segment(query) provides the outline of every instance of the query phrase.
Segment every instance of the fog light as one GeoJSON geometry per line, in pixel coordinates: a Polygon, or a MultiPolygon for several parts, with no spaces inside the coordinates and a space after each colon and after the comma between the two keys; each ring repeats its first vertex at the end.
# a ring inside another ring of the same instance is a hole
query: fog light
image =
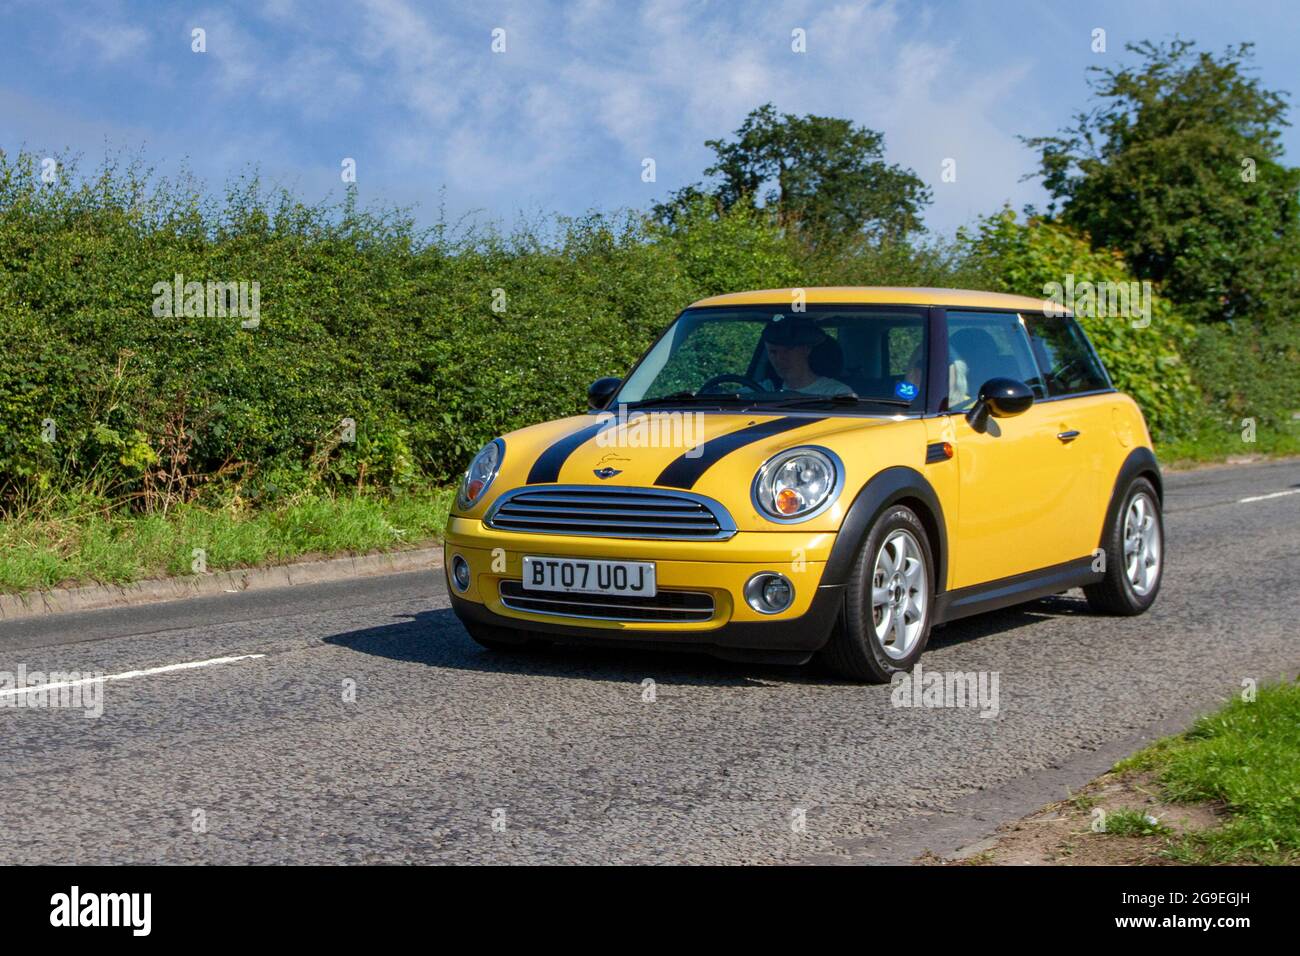
{"type": "Polygon", "coordinates": [[[451,576],[454,587],[459,591],[464,592],[469,587],[470,581],[470,570],[467,562],[463,557],[458,554],[453,556],[451,568],[452,572],[451,576]]]}
{"type": "Polygon", "coordinates": [[[783,575],[773,572],[761,572],[751,577],[744,587],[744,596],[750,607],[762,614],[775,614],[784,611],[793,604],[794,590],[792,583],[783,575]]]}

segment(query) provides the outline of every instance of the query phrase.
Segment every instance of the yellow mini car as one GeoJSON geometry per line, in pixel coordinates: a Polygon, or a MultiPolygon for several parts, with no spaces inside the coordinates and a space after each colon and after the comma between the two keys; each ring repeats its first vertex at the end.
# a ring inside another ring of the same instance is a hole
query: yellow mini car
{"type": "Polygon", "coordinates": [[[1010,295],[940,289],[826,288],[747,292],[704,299],[684,310],[624,379],[601,378],[588,389],[589,413],[527,427],[493,440],[475,456],[462,480],[446,532],[445,563],[452,606],[473,639],[494,650],[552,640],[703,650],[731,659],[803,663],[818,653],[834,670],[853,679],[883,682],[917,662],[935,625],[1082,586],[1091,607],[1112,614],[1139,614],[1154,603],[1163,571],[1162,479],[1142,414],[1132,399],[1117,392],[1078,323],[1050,302],[1010,295]]]}

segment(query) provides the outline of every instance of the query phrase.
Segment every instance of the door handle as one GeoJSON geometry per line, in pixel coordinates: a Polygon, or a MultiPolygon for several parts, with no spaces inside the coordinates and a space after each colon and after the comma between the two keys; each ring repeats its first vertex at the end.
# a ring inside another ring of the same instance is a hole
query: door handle
{"type": "Polygon", "coordinates": [[[1068,430],[1058,433],[1057,438],[1064,443],[1070,443],[1082,434],[1079,430],[1068,430]]]}

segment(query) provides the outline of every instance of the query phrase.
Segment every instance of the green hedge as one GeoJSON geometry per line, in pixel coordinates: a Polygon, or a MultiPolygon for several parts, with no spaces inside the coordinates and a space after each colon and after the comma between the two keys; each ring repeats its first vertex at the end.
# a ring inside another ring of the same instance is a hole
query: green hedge
{"type": "MultiPolygon", "coordinates": [[[[743,203],[722,216],[706,202],[693,206],[670,230],[634,213],[555,220],[509,234],[417,228],[400,212],[379,215],[359,209],[352,193],[336,204],[309,206],[245,178],[216,203],[192,183],[156,181],[137,168],[110,165],[86,177],[66,166],[57,183],[43,183],[36,158],[0,154],[0,465],[0,505],[56,488],[90,486],[114,499],[160,505],[210,491],[259,501],[319,486],[400,488],[414,481],[449,481],[484,440],[521,425],[582,410],[587,383],[601,375],[622,373],[681,307],[702,296],[736,289],[819,284],[983,285],[1032,293],[1064,271],[1127,278],[1123,264],[1059,229],[993,217],[956,246],[864,246],[810,254],[743,203]],[[155,316],[155,283],[171,283],[177,273],[187,281],[259,283],[260,326],[247,330],[237,317],[155,316]],[[344,440],[343,419],[355,421],[355,441],[344,440]]],[[[1089,328],[1119,384],[1137,396],[1158,431],[1174,433],[1193,398],[1182,349],[1219,347],[1196,338],[1162,304],[1152,328],[1140,334],[1099,324],[1089,328]]]]}
{"type": "MultiPolygon", "coordinates": [[[[487,437],[531,421],[580,410],[588,382],[598,374],[621,373],[700,285],[726,286],[723,275],[696,276],[696,264],[647,232],[638,216],[558,222],[545,242],[530,234],[452,239],[418,234],[407,220],[359,213],[353,203],[310,209],[283,195],[268,198],[250,181],[217,211],[157,184],[146,199],[131,175],[114,170],[75,186],[42,185],[29,157],[0,162],[0,370],[0,485],[9,497],[58,482],[97,481],[121,493],[139,491],[165,471],[223,474],[253,495],[297,489],[314,481],[399,485],[417,476],[445,481],[487,437]],[[177,272],[187,281],[257,281],[260,289],[260,326],[244,330],[238,317],[156,317],[154,283],[170,283],[177,272]],[[339,441],[345,417],[355,421],[355,442],[339,441]],[[41,424],[52,420],[55,441],[44,440],[41,424]]],[[[735,264],[737,281],[752,282],[765,271],[762,255],[735,264]]]]}

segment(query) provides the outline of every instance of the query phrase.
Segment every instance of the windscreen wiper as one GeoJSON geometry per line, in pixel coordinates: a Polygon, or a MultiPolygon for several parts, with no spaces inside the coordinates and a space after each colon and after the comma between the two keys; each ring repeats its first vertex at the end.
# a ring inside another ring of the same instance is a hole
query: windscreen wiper
{"type": "Polygon", "coordinates": [[[911,407],[912,401],[890,398],[862,397],[845,393],[834,395],[824,396],[808,396],[769,403],[777,407],[785,408],[811,406],[828,403],[839,405],[859,405],[863,403],[874,403],[905,407],[911,407]]]}
{"type": "Polygon", "coordinates": [[[685,390],[664,395],[625,403],[614,403],[618,406],[634,409],[650,405],[668,403],[684,403],[695,402],[712,404],[733,403],[739,402],[748,404],[754,401],[753,397],[742,396],[738,394],[710,393],[698,394],[688,390],[685,390]]]}

